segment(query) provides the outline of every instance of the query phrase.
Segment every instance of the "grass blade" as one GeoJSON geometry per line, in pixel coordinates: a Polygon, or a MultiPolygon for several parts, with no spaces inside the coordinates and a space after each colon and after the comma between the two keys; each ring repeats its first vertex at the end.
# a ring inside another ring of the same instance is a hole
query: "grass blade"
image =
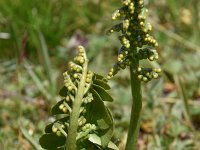
{"type": "Polygon", "coordinates": [[[34,138],[30,135],[29,134],[27,130],[21,127],[20,129],[25,138],[33,145],[33,148],[34,146],[36,150],[42,150],[39,144],[39,143],[36,142],[34,138]]]}
{"type": "Polygon", "coordinates": [[[47,45],[44,38],[43,34],[40,32],[38,32],[38,37],[42,56],[44,63],[44,67],[47,74],[48,79],[50,84],[52,94],[55,94],[55,83],[53,79],[53,74],[50,60],[48,50],[47,45]]]}
{"type": "Polygon", "coordinates": [[[42,82],[38,77],[31,67],[26,60],[25,62],[24,60],[24,65],[27,71],[38,88],[41,93],[49,100],[50,99],[50,95],[49,94],[46,90],[42,83],[42,82]]]}

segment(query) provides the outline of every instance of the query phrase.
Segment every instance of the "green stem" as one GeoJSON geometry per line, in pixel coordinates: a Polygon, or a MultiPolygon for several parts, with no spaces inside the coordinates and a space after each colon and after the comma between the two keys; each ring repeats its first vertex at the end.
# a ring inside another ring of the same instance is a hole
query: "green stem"
{"type": "Polygon", "coordinates": [[[56,86],[55,83],[55,79],[54,81],[52,74],[53,76],[53,73],[51,65],[49,53],[46,43],[45,39],[43,35],[39,30],[38,32],[38,36],[40,44],[41,52],[42,57],[44,62],[44,67],[47,74],[48,80],[50,84],[51,88],[51,91],[53,94],[54,97],[56,92],[55,88],[56,86]]]}
{"type": "Polygon", "coordinates": [[[76,96],[74,101],[72,110],[71,114],[69,127],[68,134],[66,142],[66,149],[69,150],[76,150],[76,141],[78,125],[78,119],[80,114],[79,111],[80,113],[80,108],[82,103],[82,99],[84,95],[85,87],[85,81],[87,73],[88,64],[88,60],[87,59],[83,66],[83,70],[81,71],[83,71],[81,80],[79,84],[76,96]]]}
{"type": "Polygon", "coordinates": [[[127,140],[126,145],[126,146],[125,150],[136,150],[137,148],[137,140],[139,132],[140,122],[141,115],[142,103],[141,85],[141,81],[138,79],[137,74],[136,74],[132,71],[139,67],[139,62],[137,60],[133,60],[131,63],[130,69],[131,83],[131,87],[133,100],[132,105],[131,115],[129,127],[127,140]]]}
{"type": "Polygon", "coordinates": [[[188,100],[188,96],[187,96],[185,87],[182,81],[181,77],[175,76],[175,81],[178,86],[178,89],[181,96],[183,100],[184,110],[184,115],[187,123],[194,132],[195,130],[195,129],[192,122],[192,118],[190,112],[188,100]]]}

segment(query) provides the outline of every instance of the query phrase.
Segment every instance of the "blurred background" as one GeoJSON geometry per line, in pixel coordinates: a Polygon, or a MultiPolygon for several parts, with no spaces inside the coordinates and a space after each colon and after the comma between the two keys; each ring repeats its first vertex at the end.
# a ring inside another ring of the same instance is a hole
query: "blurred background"
{"type": "MultiPolygon", "coordinates": [[[[105,31],[115,23],[111,20],[111,14],[121,5],[119,0],[36,0],[32,1],[22,0],[0,0],[0,149],[5,150],[30,150],[38,148],[38,138],[42,135],[45,125],[53,119],[50,116],[50,107],[59,100],[58,92],[62,86],[63,82],[62,74],[67,68],[67,62],[71,60],[75,53],[75,47],[80,44],[84,45],[87,49],[87,53],[90,60],[90,69],[99,73],[105,75],[116,60],[117,52],[120,45],[116,34],[109,37],[105,35],[105,31]]],[[[158,51],[160,55],[159,62],[151,64],[151,65],[163,68],[163,74],[161,78],[143,85],[143,112],[139,139],[138,144],[140,150],[200,150],[200,34],[200,0],[145,0],[146,5],[149,10],[149,20],[153,26],[153,33],[159,44],[158,51]]],[[[108,82],[112,88],[111,93],[115,100],[113,104],[108,104],[113,113],[116,124],[116,128],[113,140],[120,140],[120,149],[123,150],[126,137],[130,113],[131,98],[129,74],[128,69],[118,74],[114,79],[108,82]]]]}

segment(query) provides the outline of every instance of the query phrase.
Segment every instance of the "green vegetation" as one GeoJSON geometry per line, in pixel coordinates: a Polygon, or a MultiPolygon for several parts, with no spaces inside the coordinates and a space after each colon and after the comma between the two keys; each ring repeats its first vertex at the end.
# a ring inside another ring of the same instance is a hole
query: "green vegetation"
{"type": "MultiPolygon", "coordinates": [[[[14,1],[8,0],[1,0],[0,5],[0,111],[1,116],[0,123],[0,149],[36,149],[40,149],[38,138],[42,136],[46,124],[53,122],[55,118],[49,118],[51,106],[57,103],[61,98],[57,96],[59,91],[63,84],[62,74],[66,69],[66,64],[74,55],[74,47],[80,44],[85,46],[90,63],[90,69],[105,76],[109,69],[115,61],[120,44],[115,35],[105,36],[106,29],[113,24],[110,14],[116,10],[120,5],[120,1],[90,1],[86,0],[60,1],[53,0],[35,1],[29,2],[25,0],[18,0],[14,1]]],[[[151,149],[196,150],[200,147],[199,143],[200,137],[199,128],[200,130],[200,74],[199,70],[200,66],[200,48],[199,44],[200,34],[199,10],[200,2],[193,0],[189,1],[181,0],[160,0],[162,1],[148,0],[145,4],[149,9],[149,20],[153,27],[153,34],[159,43],[158,52],[160,56],[158,63],[152,61],[151,66],[158,68],[162,68],[163,72],[162,78],[152,81],[147,84],[142,83],[143,99],[143,109],[141,117],[141,124],[139,136],[137,144],[139,149],[151,149]]],[[[132,101],[130,88],[129,70],[119,72],[109,83],[112,89],[110,92],[115,102],[106,104],[111,110],[116,124],[113,139],[120,149],[124,149],[128,128],[132,101]]]]}
{"type": "Polygon", "coordinates": [[[53,107],[51,111],[52,115],[60,115],[60,118],[56,120],[52,123],[46,126],[45,130],[45,134],[40,138],[40,143],[43,148],[48,149],[69,149],[71,150],[82,149],[80,150],[87,149],[93,150],[98,149],[118,149],[116,145],[110,141],[112,137],[114,128],[113,122],[113,118],[111,114],[109,109],[104,105],[104,101],[113,101],[112,97],[106,91],[110,89],[106,79],[101,76],[96,74],[89,70],[88,65],[89,60],[87,58],[85,50],[83,46],[78,46],[79,54],[74,58],[74,62],[69,62],[70,69],[63,73],[64,79],[64,85],[58,94],[65,99],[60,101],[53,107]]]}

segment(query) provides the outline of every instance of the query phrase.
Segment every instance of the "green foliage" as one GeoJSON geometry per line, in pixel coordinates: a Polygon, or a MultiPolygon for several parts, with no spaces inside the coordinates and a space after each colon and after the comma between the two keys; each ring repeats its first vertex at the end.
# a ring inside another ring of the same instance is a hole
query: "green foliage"
{"type": "MultiPolygon", "coordinates": [[[[90,66],[91,70],[104,74],[114,61],[116,57],[118,47],[120,44],[114,35],[107,37],[104,35],[106,27],[110,26],[112,20],[109,18],[109,14],[119,6],[120,0],[101,1],[97,0],[76,0],[70,1],[56,0],[40,1],[36,0],[33,2],[21,0],[0,0],[0,50],[0,112],[1,116],[0,123],[0,149],[4,150],[34,149],[33,143],[39,144],[38,140],[44,130],[46,122],[53,122],[52,117],[48,118],[50,108],[58,99],[58,97],[52,97],[51,88],[42,56],[40,45],[41,42],[37,33],[31,26],[35,27],[41,31],[45,38],[51,64],[53,80],[57,82],[55,87],[62,87],[62,76],[63,68],[67,68],[63,62],[68,61],[74,53],[73,49],[68,48],[69,39],[76,37],[76,30],[82,30],[81,38],[87,38],[87,54],[90,61],[90,66]],[[21,64],[16,63],[17,58],[14,54],[17,50],[17,48],[21,49],[23,34],[26,29],[28,34],[25,50],[28,63],[21,62],[21,64]],[[42,10],[53,3],[55,9],[43,10],[47,12],[42,14],[42,10]],[[37,10],[39,13],[35,17],[31,10],[37,10]],[[25,70],[22,66],[23,64],[27,66],[25,70]],[[40,24],[40,26],[35,26],[35,24],[40,24]],[[54,20],[49,23],[48,20],[54,20]],[[46,101],[50,99],[53,101],[46,101]]],[[[185,0],[148,0],[144,2],[150,9],[149,13],[150,15],[149,20],[155,29],[151,32],[159,42],[158,52],[160,57],[159,64],[154,61],[149,64],[164,71],[161,79],[153,81],[143,85],[143,110],[141,118],[140,134],[138,145],[139,150],[147,149],[154,150],[161,149],[190,150],[198,150],[200,146],[199,144],[200,106],[199,96],[200,86],[199,82],[200,76],[199,70],[200,66],[199,43],[200,36],[199,15],[199,7],[200,1],[196,0],[187,1],[185,0]],[[195,130],[189,127],[184,114],[184,102],[178,85],[175,78],[179,76],[182,80],[190,111],[192,120],[195,130]]],[[[117,141],[119,148],[123,150],[125,146],[125,137],[129,125],[131,94],[130,88],[129,71],[126,70],[119,72],[118,76],[109,81],[112,88],[112,96],[116,102],[109,105],[115,120],[115,131],[113,137],[113,141],[117,141]]],[[[98,144],[91,146],[92,139],[83,143],[91,149],[98,149],[98,144]]],[[[147,63],[143,58],[141,65],[146,67],[147,63]]],[[[47,133],[52,131],[52,127],[49,126],[47,133]]],[[[58,115],[58,120],[61,116],[63,115],[58,115]]],[[[54,94],[58,92],[57,88],[54,94]]]]}
{"type": "Polygon", "coordinates": [[[70,69],[63,74],[64,78],[64,87],[60,91],[60,96],[65,98],[52,107],[52,115],[64,115],[64,117],[56,120],[52,123],[46,126],[45,130],[45,134],[40,138],[40,143],[42,147],[46,149],[59,148],[63,148],[69,149],[73,148],[77,149],[81,149],[83,148],[88,149],[92,147],[97,147],[100,149],[118,149],[111,141],[113,134],[113,128],[114,128],[112,115],[106,106],[105,107],[104,101],[112,101],[112,97],[106,91],[110,88],[105,79],[100,75],[95,74],[87,69],[88,61],[83,47],[79,45],[79,54],[74,58],[74,62],[69,62],[70,69]],[[77,114],[77,118],[75,114],[77,114]],[[74,146],[71,144],[75,144],[74,146]]]}
{"type": "Polygon", "coordinates": [[[30,2],[23,0],[17,0],[14,2],[12,0],[0,1],[0,26],[1,32],[9,34],[5,41],[0,38],[1,45],[0,43],[1,48],[5,55],[0,54],[0,57],[13,57],[13,53],[7,49],[13,49],[16,51],[20,49],[20,43],[23,36],[23,32],[26,31],[28,35],[27,44],[28,49],[27,52],[32,60],[34,60],[35,56],[40,54],[40,50],[36,51],[35,49],[38,48],[37,41],[35,36],[39,30],[43,33],[50,51],[50,55],[58,55],[57,52],[51,50],[56,48],[57,44],[60,43],[65,36],[70,37],[77,29],[81,29],[83,31],[87,33],[92,33],[95,28],[96,24],[101,18],[103,14],[108,13],[104,11],[112,3],[104,1],[100,3],[100,2],[84,0],[80,1],[74,0],[75,1],[63,0],[58,1],[52,0],[45,0],[43,1],[37,0],[30,2]],[[52,37],[52,32],[54,34],[52,37]]]}
{"type": "Polygon", "coordinates": [[[45,149],[62,149],[63,145],[65,144],[66,140],[67,139],[63,136],[57,136],[56,134],[52,133],[46,133],[48,134],[44,134],[40,139],[40,142],[41,146],[45,149]],[[62,148],[58,148],[59,147],[60,147],[62,148]]]}

